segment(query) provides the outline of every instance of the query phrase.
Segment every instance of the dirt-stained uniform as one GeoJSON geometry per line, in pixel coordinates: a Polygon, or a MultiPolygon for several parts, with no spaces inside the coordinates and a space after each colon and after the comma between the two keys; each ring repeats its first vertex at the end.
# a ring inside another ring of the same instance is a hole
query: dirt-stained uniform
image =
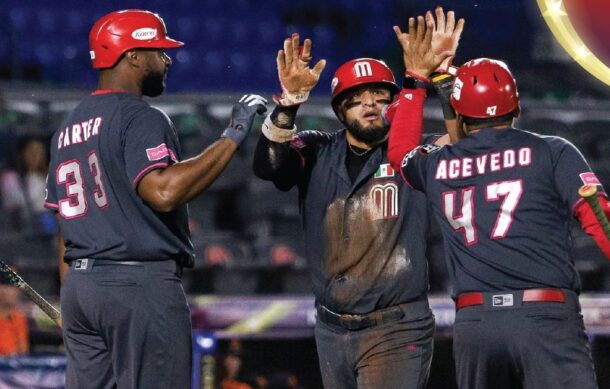
{"type": "Polygon", "coordinates": [[[348,150],[345,129],[334,133],[304,131],[296,134],[289,143],[272,142],[261,134],[255,155],[254,169],[261,178],[271,180],[282,191],[297,185],[300,197],[300,208],[305,236],[306,252],[317,308],[316,340],[324,384],[326,388],[422,388],[426,381],[431,363],[434,320],[427,299],[428,280],[425,253],[425,237],[428,226],[425,196],[407,187],[387,162],[387,142],[382,143],[364,155],[358,156],[348,150]]]}

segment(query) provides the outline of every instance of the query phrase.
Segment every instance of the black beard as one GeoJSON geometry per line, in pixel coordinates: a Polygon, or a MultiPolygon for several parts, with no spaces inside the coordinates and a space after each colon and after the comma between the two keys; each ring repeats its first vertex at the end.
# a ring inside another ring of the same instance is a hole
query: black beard
{"type": "Polygon", "coordinates": [[[389,126],[385,124],[381,126],[372,126],[365,129],[361,125],[358,120],[354,120],[346,124],[347,129],[350,133],[355,139],[368,145],[373,146],[381,142],[387,135],[389,130],[389,126]]]}
{"type": "Polygon", "coordinates": [[[160,96],[164,92],[165,86],[164,75],[163,73],[157,74],[151,73],[144,78],[142,84],[142,94],[149,97],[155,97],[160,96]]]}

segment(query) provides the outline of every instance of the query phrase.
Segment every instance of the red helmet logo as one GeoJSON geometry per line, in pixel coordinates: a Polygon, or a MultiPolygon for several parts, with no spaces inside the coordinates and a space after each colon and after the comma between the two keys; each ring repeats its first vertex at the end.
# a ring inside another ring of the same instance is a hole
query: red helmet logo
{"type": "Polygon", "coordinates": [[[455,111],[463,116],[475,118],[487,118],[498,117],[509,114],[517,109],[519,104],[518,93],[516,83],[506,64],[501,61],[485,58],[480,58],[465,63],[458,69],[454,83],[451,99],[451,103],[455,111]]]}
{"type": "Polygon", "coordinates": [[[360,58],[346,62],[337,69],[332,80],[331,85],[332,103],[334,106],[339,95],[348,90],[354,87],[367,84],[379,83],[384,84],[394,93],[398,92],[399,88],[396,83],[393,73],[385,63],[379,60],[368,58],[360,58]]]}
{"type": "Polygon", "coordinates": [[[113,67],[124,52],[138,48],[156,48],[161,49],[181,47],[183,43],[168,37],[164,21],[156,14],[143,10],[123,10],[113,12],[104,16],[97,21],[92,28],[89,35],[90,52],[93,65],[95,69],[113,67]]]}

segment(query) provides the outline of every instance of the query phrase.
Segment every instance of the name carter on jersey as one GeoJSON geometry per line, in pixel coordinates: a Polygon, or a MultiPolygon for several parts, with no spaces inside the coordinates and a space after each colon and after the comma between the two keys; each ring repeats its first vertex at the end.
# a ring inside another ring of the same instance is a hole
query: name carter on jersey
{"type": "Polygon", "coordinates": [[[58,150],[64,147],[85,142],[94,136],[98,135],[100,126],[102,122],[102,117],[96,117],[85,121],[68,126],[59,134],[57,146],[58,150]]]}
{"type": "Polygon", "coordinates": [[[531,164],[532,156],[532,150],[528,147],[524,147],[517,150],[509,149],[500,152],[471,157],[457,158],[449,160],[443,159],[440,160],[436,170],[435,179],[439,180],[465,178],[475,175],[482,175],[488,172],[494,172],[510,168],[527,166],[531,164]]]}

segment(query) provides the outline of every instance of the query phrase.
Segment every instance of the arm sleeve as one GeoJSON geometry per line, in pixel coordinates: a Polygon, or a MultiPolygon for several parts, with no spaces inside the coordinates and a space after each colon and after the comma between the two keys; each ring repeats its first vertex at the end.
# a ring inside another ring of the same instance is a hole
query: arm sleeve
{"type": "Polygon", "coordinates": [[[400,172],[404,181],[411,186],[417,189],[423,190],[425,182],[425,172],[426,158],[422,158],[423,154],[421,153],[434,145],[426,145],[426,148],[418,147],[422,139],[423,117],[424,104],[426,97],[426,90],[421,88],[413,89],[407,89],[403,88],[400,92],[399,102],[393,119],[391,124],[388,151],[388,158],[391,165],[394,169],[400,172]]]}
{"type": "Polygon", "coordinates": [[[127,174],[134,188],[136,188],[142,178],[149,172],[155,169],[161,169],[179,161],[179,145],[176,132],[169,118],[161,110],[149,107],[134,118],[127,128],[125,135],[124,148],[124,155],[127,174]]]}
{"type": "MultiPolygon", "coordinates": [[[[606,235],[600,223],[597,219],[594,212],[590,206],[585,200],[578,205],[574,212],[576,217],[580,222],[583,229],[588,235],[592,237],[600,249],[609,260],[610,258],[610,241],[606,235]]],[[[610,203],[604,195],[599,195],[599,202],[602,209],[607,218],[610,218],[610,203]]]]}
{"type": "Polygon", "coordinates": [[[393,119],[391,123],[388,150],[388,158],[391,165],[394,169],[400,171],[401,162],[406,154],[419,145],[422,137],[424,103],[426,98],[426,93],[425,89],[407,89],[403,88],[399,94],[398,105],[393,119]]]}

